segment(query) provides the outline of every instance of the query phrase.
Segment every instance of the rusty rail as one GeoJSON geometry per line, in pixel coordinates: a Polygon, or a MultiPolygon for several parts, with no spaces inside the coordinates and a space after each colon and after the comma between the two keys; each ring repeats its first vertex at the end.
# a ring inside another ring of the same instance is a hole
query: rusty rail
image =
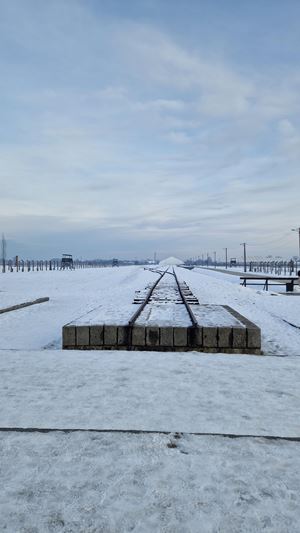
{"type": "Polygon", "coordinates": [[[137,310],[133,315],[129,321],[128,324],[129,326],[133,326],[134,323],[141,313],[149,301],[152,295],[154,290],[165,274],[166,274],[167,270],[163,272],[153,285],[150,289],[144,300],[137,310]]]}
{"type": "Polygon", "coordinates": [[[173,274],[175,278],[180,295],[183,302],[185,306],[191,320],[193,326],[196,327],[198,326],[198,323],[196,318],[192,310],[185,297],[183,293],[179,282],[176,274],[174,268],[173,269],[173,274]]]}

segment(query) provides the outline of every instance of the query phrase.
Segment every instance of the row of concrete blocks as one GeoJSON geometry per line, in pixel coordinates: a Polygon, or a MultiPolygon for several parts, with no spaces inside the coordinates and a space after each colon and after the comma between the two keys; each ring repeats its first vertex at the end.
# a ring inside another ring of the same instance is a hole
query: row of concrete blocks
{"type": "Polygon", "coordinates": [[[147,327],[141,326],[93,325],[67,325],[63,327],[63,349],[123,349],[165,351],[189,351],[193,350],[207,352],[244,353],[261,354],[261,338],[260,329],[248,320],[244,327],[165,327],[151,326],[147,327]]]}

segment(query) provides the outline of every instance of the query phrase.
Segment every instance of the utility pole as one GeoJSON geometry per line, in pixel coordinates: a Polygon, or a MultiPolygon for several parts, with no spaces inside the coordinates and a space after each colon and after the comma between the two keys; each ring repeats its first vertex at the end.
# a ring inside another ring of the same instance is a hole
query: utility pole
{"type": "Polygon", "coordinates": [[[297,228],[292,229],[292,231],[294,231],[298,232],[299,241],[298,242],[298,256],[300,260],[300,227],[297,228]]]}
{"type": "Polygon", "coordinates": [[[4,234],[2,234],[1,250],[2,254],[2,272],[5,273],[6,269],[6,240],[4,234]]]}
{"type": "Polygon", "coordinates": [[[226,247],[224,248],[225,252],[225,264],[227,270],[228,267],[228,248],[226,247]]]}
{"type": "Polygon", "coordinates": [[[247,266],[246,251],[246,244],[245,242],[240,244],[242,245],[240,246],[243,246],[244,250],[244,272],[247,272],[247,266]]]}
{"type": "Polygon", "coordinates": [[[216,269],[216,253],[214,250],[213,254],[214,252],[214,266],[216,269]]]}
{"type": "Polygon", "coordinates": [[[207,268],[209,264],[209,254],[207,251],[207,268]]]}

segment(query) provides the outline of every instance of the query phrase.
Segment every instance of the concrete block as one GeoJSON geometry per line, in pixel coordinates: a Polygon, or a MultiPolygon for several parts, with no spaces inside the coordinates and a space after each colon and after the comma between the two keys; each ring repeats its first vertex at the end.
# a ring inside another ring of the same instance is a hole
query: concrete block
{"type": "Polygon", "coordinates": [[[218,328],[216,327],[203,327],[203,347],[205,347],[214,348],[218,346],[218,328]]]}
{"type": "Polygon", "coordinates": [[[160,330],[160,346],[171,347],[173,346],[173,328],[171,327],[161,327],[160,330]]]}
{"type": "Polygon", "coordinates": [[[256,324],[255,324],[245,317],[229,306],[225,305],[221,306],[225,309],[233,316],[243,324],[247,327],[252,327],[256,328],[257,327],[256,324]]]}
{"type": "Polygon", "coordinates": [[[104,345],[111,346],[115,346],[117,343],[117,326],[113,325],[104,325],[104,345]]]}
{"type": "Polygon", "coordinates": [[[232,328],[230,327],[219,327],[218,330],[218,347],[223,348],[228,348],[232,346],[233,338],[232,332],[232,328]]]}
{"type": "Polygon", "coordinates": [[[104,329],[103,325],[93,325],[91,326],[90,327],[90,345],[93,346],[99,346],[103,345],[104,337],[104,329]]]}
{"type": "Polygon", "coordinates": [[[75,345],[76,343],[76,330],[75,326],[69,326],[67,325],[63,327],[63,348],[76,346],[75,345]]]}
{"type": "Polygon", "coordinates": [[[186,347],[187,345],[187,328],[183,327],[175,327],[173,331],[174,335],[174,346],[182,347],[186,347]]]}
{"type": "Polygon", "coordinates": [[[89,346],[90,343],[89,326],[85,326],[83,325],[81,326],[76,326],[76,346],[89,346]]]}
{"type": "Polygon", "coordinates": [[[159,328],[160,327],[147,327],[146,330],[146,345],[149,346],[159,346],[160,341],[159,328]]]}
{"type": "Polygon", "coordinates": [[[188,328],[188,346],[192,348],[195,347],[202,347],[203,343],[203,331],[202,327],[190,327],[192,328],[188,328]]]}
{"type": "Polygon", "coordinates": [[[132,330],[132,345],[135,346],[144,346],[146,341],[145,336],[146,338],[145,331],[145,327],[141,326],[134,326],[132,330]]]}
{"type": "Polygon", "coordinates": [[[233,345],[232,343],[233,348],[246,348],[246,335],[247,331],[246,328],[233,327],[233,345]]]}
{"type": "Polygon", "coordinates": [[[249,348],[253,348],[257,349],[261,348],[261,330],[257,327],[247,327],[247,347],[249,348]]]}
{"type": "Polygon", "coordinates": [[[199,326],[196,329],[196,336],[195,338],[196,342],[196,346],[198,347],[202,347],[203,345],[203,328],[199,326]]]}
{"type": "Polygon", "coordinates": [[[117,344],[123,346],[124,346],[128,344],[129,342],[129,338],[130,328],[127,326],[118,326],[118,332],[117,337],[118,335],[117,344]]]}

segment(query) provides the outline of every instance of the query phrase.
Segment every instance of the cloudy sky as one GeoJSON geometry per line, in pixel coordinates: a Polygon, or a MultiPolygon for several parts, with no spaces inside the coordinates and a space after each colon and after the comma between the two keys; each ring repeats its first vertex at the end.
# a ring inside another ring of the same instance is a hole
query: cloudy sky
{"type": "Polygon", "coordinates": [[[80,257],[145,257],[175,255],[185,258],[215,251],[221,257],[228,246],[230,257],[242,254],[241,242],[247,241],[250,257],[297,254],[297,235],[290,230],[300,225],[300,4],[299,0],[254,0],[247,2],[234,0],[0,0],[0,231],[8,238],[8,256],[18,253],[24,257],[47,258],[69,252],[80,257]]]}

